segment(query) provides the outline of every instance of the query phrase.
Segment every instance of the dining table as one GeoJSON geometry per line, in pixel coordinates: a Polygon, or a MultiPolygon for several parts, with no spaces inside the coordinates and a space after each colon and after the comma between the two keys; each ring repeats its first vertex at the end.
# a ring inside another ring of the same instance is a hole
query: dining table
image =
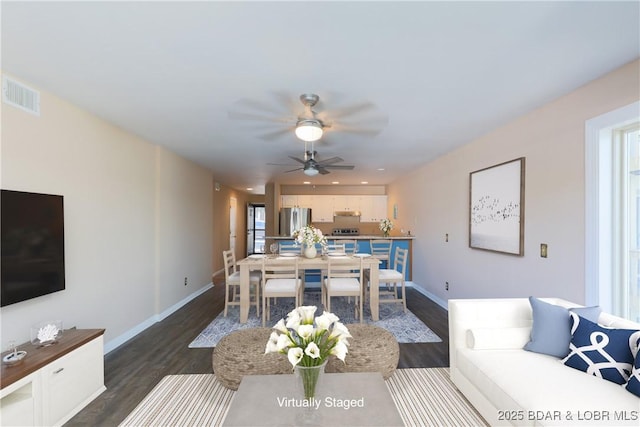
{"type": "MultiPolygon", "coordinates": [[[[251,255],[237,262],[240,274],[240,323],[247,323],[250,306],[250,271],[262,270],[262,257],[279,257],[278,255],[267,255],[258,254],[251,255]]],[[[380,261],[368,254],[356,254],[351,257],[362,257],[362,269],[368,271],[369,284],[369,297],[371,316],[374,321],[379,320],[379,267],[380,261]]],[[[298,268],[301,270],[327,270],[330,256],[322,254],[318,254],[315,258],[308,258],[302,255],[294,257],[281,257],[284,260],[297,258],[298,262],[298,268]]]]}

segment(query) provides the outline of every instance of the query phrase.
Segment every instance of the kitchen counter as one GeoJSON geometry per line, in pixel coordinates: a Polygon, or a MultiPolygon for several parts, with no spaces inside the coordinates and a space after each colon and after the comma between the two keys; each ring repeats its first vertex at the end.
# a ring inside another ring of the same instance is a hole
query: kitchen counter
{"type": "MultiPolygon", "coordinates": [[[[395,253],[395,248],[399,247],[403,249],[408,249],[409,253],[408,254],[407,269],[405,278],[410,281],[412,276],[412,265],[413,261],[412,252],[412,247],[415,236],[393,236],[385,237],[381,235],[358,235],[354,236],[346,235],[335,236],[329,235],[325,235],[328,241],[351,240],[357,240],[358,251],[364,253],[370,253],[370,241],[376,239],[388,239],[393,241],[392,254],[395,253]]],[[[292,236],[267,236],[266,239],[267,243],[277,241],[275,242],[293,241],[292,236]]],[[[388,264],[386,263],[381,267],[388,268],[388,264]]],[[[266,247],[268,249],[268,243],[266,247]]]]}
{"type": "MultiPolygon", "coordinates": [[[[397,240],[411,240],[415,239],[415,236],[393,236],[385,237],[381,235],[358,235],[354,236],[346,235],[335,236],[329,235],[324,236],[329,240],[337,240],[341,239],[358,240],[386,239],[397,240]]],[[[279,240],[292,240],[292,236],[267,236],[266,239],[279,240]]]]}

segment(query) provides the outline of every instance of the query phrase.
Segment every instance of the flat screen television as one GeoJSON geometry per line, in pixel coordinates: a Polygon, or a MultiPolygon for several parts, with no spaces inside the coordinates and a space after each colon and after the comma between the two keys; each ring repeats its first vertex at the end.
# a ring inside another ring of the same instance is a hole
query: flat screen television
{"type": "Polygon", "coordinates": [[[1,261],[0,306],[5,306],[59,291],[65,289],[64,222],[63,196],[5,190],[1,190],[0,207],[1,217],[0,230],[1,238],[0,243],[1,261]]]}

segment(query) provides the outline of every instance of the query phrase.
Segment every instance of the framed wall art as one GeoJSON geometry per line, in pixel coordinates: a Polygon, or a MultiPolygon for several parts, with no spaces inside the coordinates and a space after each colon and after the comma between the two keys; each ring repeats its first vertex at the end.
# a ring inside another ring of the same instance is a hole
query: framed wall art
{"type": "Polygon", "coordinates": [[[523,157],[470,173],[469,235],[469,247],[479,249],[521,256],[524,256],[524,202],[525,158],[523,157]]]}

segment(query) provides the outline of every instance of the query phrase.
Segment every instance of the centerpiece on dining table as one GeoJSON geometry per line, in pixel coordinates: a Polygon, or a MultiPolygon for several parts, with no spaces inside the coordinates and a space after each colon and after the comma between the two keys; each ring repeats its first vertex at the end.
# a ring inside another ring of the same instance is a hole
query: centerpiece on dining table
{"type": "Polygon", "coordinates": [[[304,245],[303,253],[306,258],[315,258],[317,254],[316,244],[320,244],[323,248],[327,245],[327,241],[321,230],[311,225],[307,225],[293,232],[292,236],[298,244],[304,245]]]}
{"type": "Polygon", "coordinates": [[[330,312],[324,311],[322,315],[313,318],[318,307],[314,306],[302,306],[294,309],[288,314],[286,319],[281,319],[274,326],[265,350],[265,354],[275,352],[286,354],[289,361],[293,366],[295,374],[299,378],[298,382],[302,387],[304,398],[309,401],[315,399],[317,386],[325,367],[328,356],[334,355],[343,362],[348,352],[348,343],[347,339],[352,337],[344,324],[340,322],[338,317],[330,312]]]}

